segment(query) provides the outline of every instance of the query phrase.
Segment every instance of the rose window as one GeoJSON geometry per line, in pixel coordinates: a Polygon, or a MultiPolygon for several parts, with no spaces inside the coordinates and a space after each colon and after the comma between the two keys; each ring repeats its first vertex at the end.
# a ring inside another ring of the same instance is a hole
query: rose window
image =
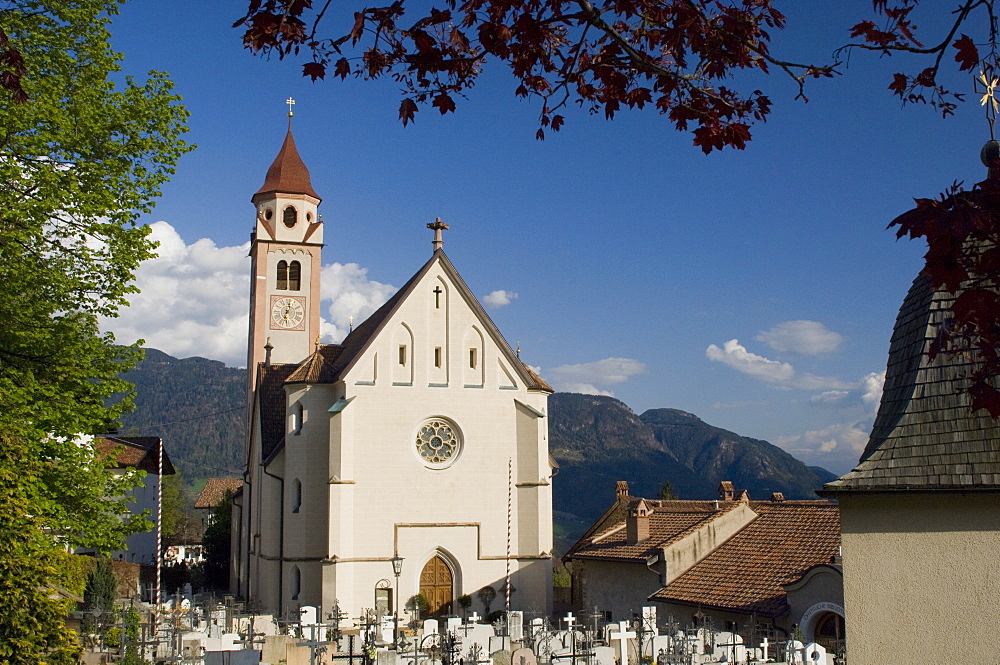
{"type": "Polygon", "coordinates": [[[454,460],[460,449],[460,439],[455,427],[450,423],[441,419],[431,419],[421,426],[416,437],[416,449],[421,458],[429,464],[437,466],[444,466],[454,460]]]}

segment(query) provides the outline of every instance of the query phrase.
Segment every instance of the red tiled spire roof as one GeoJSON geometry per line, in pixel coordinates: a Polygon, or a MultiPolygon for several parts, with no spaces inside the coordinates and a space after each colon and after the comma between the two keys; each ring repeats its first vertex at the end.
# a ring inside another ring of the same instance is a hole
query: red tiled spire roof
{"type": "Polygon", "coordinates": [[[320,199],[311,186],[309,171],[300,157],[295,144],[290,123],[283,143],[276,157],[267,172],[264,184],[255,194],[254,198],[263,194],[276,192],[292,194],[303,194],[320,199]]]}

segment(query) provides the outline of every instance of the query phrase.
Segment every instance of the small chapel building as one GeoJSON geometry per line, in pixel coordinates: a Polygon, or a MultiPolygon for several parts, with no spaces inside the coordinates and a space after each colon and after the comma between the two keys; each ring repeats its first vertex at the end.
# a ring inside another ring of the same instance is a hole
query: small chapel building
{"type": "Polygon", "coordinates": [[[354,618],[367,609],[403,616],[406,600],[421,593],[432,615],[457,614],[470,596],[470,611],[486,612],[477,592],[489,586],[495,594],[492,609],[551,610],[552,462],[548,452],[547,397],[553,390],[527,367],[507,343],[443,250],[442,222],[427,225],[435,232],[429,259],[397,293],[338,344],[320,344],[320,275],[324,225],[316,211],[321,200],[297,151],[290,125],[283,144],[255,196],[256,224],[251,239],[251,286],[248,358],[250,417],[244,484],[234,498],[233,591],[266,612],[286,613],[302,605],[318,606],[324,618],[334,607],[354,618]]]}

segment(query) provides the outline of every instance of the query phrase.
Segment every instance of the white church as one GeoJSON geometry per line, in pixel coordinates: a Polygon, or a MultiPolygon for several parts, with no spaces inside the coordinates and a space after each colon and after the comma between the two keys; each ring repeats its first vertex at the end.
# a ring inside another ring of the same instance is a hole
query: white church
{"type": "Polygon", "coordinates": [[[461,614],[459,598],[471,596],[469,611],[486,612],[479,590],[490,586],[496,595],[489,609],[523,609],[548,613],[551,609],[552,491],[553,464],[548,452],[547,399],[552,389],[523,363],[502,336],[442,249],[442,222],[427,225],[434,233],[430,258],[394,296],[338,344],[320,344],[320,273],[324,226],[316,212],[321,200],[296,149],[290,125],[282,146],[253,200],[257,221],[251,237],[251,281],[248,359],[250,418],[243,489],[235,496],[233,592],[262,610],[284,614],[301,606],[318,606],[325,617],[335,605],[354,618],[367,609],[403,617],[406,600],[422,593],[431,615],[461,614]]]}

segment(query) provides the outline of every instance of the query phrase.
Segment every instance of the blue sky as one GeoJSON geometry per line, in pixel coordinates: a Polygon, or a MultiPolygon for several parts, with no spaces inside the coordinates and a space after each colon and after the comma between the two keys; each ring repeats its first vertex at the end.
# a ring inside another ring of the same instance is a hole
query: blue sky
{"type": "MultiPolygon", "coordinates": [[[[893,321],[906,291],[921,265],[922,245],[896,239],[885,225],[918,197],[935,196],[957,179],[970,184],[985,176],[977,155],[989,132],[970,80],[956,83],[971,92],[955,117],[944,121],[929,107],[902,106],[886,89],[892,74],[909,61],[855,54],[845,76],[808,84],[809,104],[793,100],[795,88],[778,76],[749,80],[769,94],[776,107],[768,123],[755,127],[748,149],[705,155],[655,112],[625,112],[612,122],[580,112],[569,114],[563,131],[536,142],[537,105],[514,98],[515,83],[495,63],[453,116],[423,109],[406,129],[397,121],[398,90],[391,80],[311,83],[299,75],[301,62],[257,59],[244,50],[232,23],[245,7],[241,1],[215,3],[131,1],[112,25],[113,45],[124,54],[124,72],[140,77],[151,68],[169,72],[191,115],[188,139],[199,147],[184,158],[148,222],[162,243],[161,257],[139,269],[140,294],[119,320],[104,324],[124,342],[137,338],[178,357],[201,355],[237,365],[244,363],[249,260],[245,249],[254,214],[250,201],[283,139],[287,96],[295,97],[295,138],[323,202],[325,329],[330,342],[344,335],[348,316],[364,317],[408,279],[431,254],[431,233],[424,226],[438,216],[450,225],[444,248],[512,345],[556,387],[613,394],[638,412],[659,406],[688,410],[712,424],[780,445],[807,462],[843,473],[855,463],[874,417],[893,321]]],[[[855,22],[867,17],[868,2],[845,2],[816,13],[817,3],[789,3],[789,31],[777,39],[772,50],[802,59],[825,60],[855,22]]]]}

